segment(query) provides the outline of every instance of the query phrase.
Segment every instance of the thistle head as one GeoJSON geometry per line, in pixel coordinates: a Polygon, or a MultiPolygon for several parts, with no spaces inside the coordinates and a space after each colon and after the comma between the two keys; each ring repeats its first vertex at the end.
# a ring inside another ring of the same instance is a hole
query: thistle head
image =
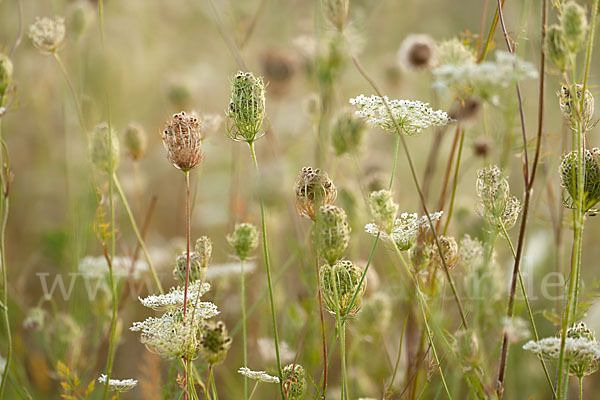
{"type": "Polygon", "coordinates": [[[576,53],[581,48],[585,41],[588,28],[588,23],[585,9],[574,1],[569,1],[562,6],[562,12],[560,18],[560,25],[564,36],[564,40],[571,53],[576,53]]]}
{"type": "Polygon", "coordinates": [[[341,315],[355,316],[360,310],[362,305],[362,299],[366,289],[367,280],[365,278],[359,288],[360,281],[363,274],[363,270],[349,260],[338,260],[334,265],[326,264],[321,267],[321,289],[325,303],[330,313],[336,314],[338,308],[341,315]],[[356,291],[357,295],[351,308],[349,307],[356,291]]]}
{"type": "Polygon", "coordinates": [[[95,127],[90,136],[89,143],[89,148],[91,160],[95,167],[110,174],[118,167],[119,161],[119,140],[113,129],[109,129],[108,123],[101,123],[95,127]]]}
{"type": "Polygon", "coordinates": [[[227,240],[234,249],[236,255],[240,260],[244,260],[248,259],[252,252],[257,248],[259,239],[259,233],[257,228],[253,224],[247,223],[236,224],[233,233],[227,236],[227,240]]]}
{"type": "Polygon", "coordinates": [[[398,51],[398,58],[401,65],[409,70],[422,70],[431,68],[435,64],[436,54],[436,43],[429,35],[423,34],[411,34],[404,39],[398,51]]]}
{"type": "Polygon", "coordinates": [[[337,30],[342,31],[348,21],[349,7],[349,0],[326,0],[326,15],[330,22],[334,25],[337,30]]]}
{"type": "Polygon", "coordinates": [[[321,172],[320,169],[314,169],[310,167],[303,167],[296,179],[294,187],[296,209],[299,215],[303,217],[308,218],[314,221],[319,208],[323,205],[332,205],[337,196],[337,190],[333,182],[325,172],[321,172]]]}
{"type": "MultiPolygon", "coordinates": [[[[560,90],[557,94],[559,99],[560,108],[564,118],[568,121],[569,125],[573,128],[573,122],[579,120],[576,110],[580,109],[583,91],[583,85],[577,83],[576,88],[576,99],[573,99],[572,92],[574,91],[566,85],[562,85],[560,90]]],[[[585,98],[583,103],[583,107],[580,111],[581,119],[583,123],[583,128],[587,130],[591,129],[594,125],[593,117],[595,100],[591,92],[586,88],[585,94],[585,98]]]]}
{"type": "MultiPolygon", "coordinates": [[[[583,211],[588,211],[596,205],[600,200],[600,169],[598,165],[600,161],[600,148],[585,149],[584,164],[584,169],[583,206],[583,211]]],[[[578,160],[577,151],[571,151],[563,156],[559,168],[559,173],[562,187],[566,189],[568,197],[563,200],[564,205],[569,208],[574,208],[577,200],[578,187],[579,187],[577,178],[578,160]]]]}
{"type": "MultiPolygon", "coordinates": [[[[190,252],[189,261],[189,282],[194,282],[201,279],[203,275],[203,267],[201,262],[201,258],[198,254],[194,252],[190,252]]],[[[182,283],[186,283],[187,256],[187,252],[184,252],[176,258],[176,266],[173,272],[174,277],[182,283]]]]}
{"type": "Polygon", "coordinates": [[[0,54],[0,106],[2,105],[4,96],[8,91],[11,86],[12,82],[13,72],[13,65],[9,57],[1,53],[0,54]]]}
{"type": "Polygon", "coordinates": [[[224,361],[231,346],[232,339],[229,336],[225,325],[222,321],[216,322],[210,320],[202,330],[200,342],[200,351],[205,361],[212,365],[218,364],[224,361]]]}
{"type": "Polygon", "coordinates": [[[364,121],[356,116],[353,112],[346,111],[340,114],[334,119],[331,131],[332,143],[335,150],[338,156],[356,151],[360,146],[363,134],[366,127],[364,121]]]}
{"type": "Polygon", "coordinates": [[[250,72],[238,72],[233,78],[232,82],[231,101],[226,114],[231,119],[233,126],[227,129],[227,133],[230,138],[237,141],[244,141],[250,143],[260,138],[263,122],[265,115],[265,87],[261,77],[256,77],[250,72]]]}
{"type": "Polygon", "coordinates": [[[66,32],[64,18],[60,17],[55,17],[54,19],[47,17],[39,18],[37,16],[35,22],[29,28],[29,36],[34,46],[43,53],[48,54],[54,53],[60,49],[63,46],[66,32]]]}
{"type": "Polygon", "coordinates": [[[306,391],[306,374],[304,368],[298,364],[289,364],[282,369],[282,381],[283,389],[286,394],[286,398],[289,400],[302,400],[306,391]]]}
{"type": "Polygon", "coordinates": [[[459,257],[459,253],[458,246],[454,238],[450,236],[439,236],[438,238],[441,252],[443,256],[443,263],[439,252],[436,246],[432,249],[434,261],[438,267],[443,268],[444,262],[448,269],[454,268],[458,263],[459,257]]]}
{"type": "Polygon", "coordinates": [[[165,128],[161,134],[162,141],[166,151],[168,159],[174,167],[186,172],[201,164],[203,157],[201,145],[202,135],[202,127],[201,122],[194,113],[188,115],[185,111],[172,115],[171,120],[167,122],[165,128]]]}
{"type": "Polygon", "coordinates": [[[320,207],[316,220],[314,233],[316,246],[322,256],[331,264],[335,263],[342,255],[349,243],[350,239],[350,227],[348,223],[346,214],[344,210],[338,207],[331,205],[325,205],[320,207]]]}
{"type": "Polygon", "coordinates": [[[137,161],[143,157],[146,152],[147,148],[147,137],[146,133],[144,129],[140,124],[134,123],[130,123],[127,127],[124,134],[124,144],[128,154],[134,161],[137,161]]]}
{"type": "Polygon", "coordinates": [[[206,268],[210,264],[212,256],[212,240],[206,236],[202,236],[196,240],[195,247],[195,253],[197,254],[200,264],[202,268],[206,268]]]}
{"type": "Polygon", "coordinates": [[[564,34],[561,27],[557,25],[551,25],[547,31],[545,41],[545,49],[549,60],[558,68],[560,72],[565,72],[568,63],[569,51],[564,39],[564,34]]]}
{"type": "Polygon", "coordinates": [[[387,233],[390,234],[394,226],[396,220],[396,216],[399,208],[398,204],[394,202],[391,191],[387,190],[379,190],[371,193],[369,197],[369,204],[371,211],[376,223],[387,233]]]}

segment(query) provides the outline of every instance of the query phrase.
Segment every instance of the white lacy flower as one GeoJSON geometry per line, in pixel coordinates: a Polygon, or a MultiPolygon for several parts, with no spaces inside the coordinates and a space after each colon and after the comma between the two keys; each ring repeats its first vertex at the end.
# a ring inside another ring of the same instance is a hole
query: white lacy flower
{"type": "Polygon", "coordinates": [[[369,97],[361,95],[348,101],[357,108],[356,115],[364,119],[370,124],[391,132],[395,132],[395,125],[391,117],[385,104],[387,102],[392,111],[393,115],[404,134],[411,136],[421,133],[424,129],[435,126],[443,126],[447,124],[451,121],[448,114],[440,110],[434,110],[425,103],[419,101],[403,100],[390,100],[387,96],[383,98],[373,95],[369,97]]]}
{"type": "MultiPolygon", "coordinates": [[[[395,221],[391,234],[389,235],[375,223],[370,223],[365,226],[365,231],[371,235],[376,236],[379,234],[380,238],[387,240],[393,240],[401,251],[407,250],[413,245],[417,238],[420,228],[429,228],[429,222],[427,216],[423,216],[419,217],[417,213],[402,213],[395,221]]],[[[429,215],[432,221],[437,221],[443,215],[443,210],[429,215]]]]}
{"type": "MultiPolygon", "coordinates": [[[[132,263],[131,258],[118,256],[113,258],[112,263],[114,277],[125,277],[130,275],[130,271],[133,279],[138,279],[150,269],[146,261],[140,260],[136,260],[132,267],[132,263]]],[[[104,256],[87,256],[79,261],[78,268],[83,275],[94,277],[101,277],[109,274],[108,262],[104,256]]]]}
{"type": "Polygon", "coordinates": [[[245,367],[241,367],[237,372],[248,378],[262,382],[267,383],[279,383],[280,381],[278,377],[272,376],[268,374],[264,371],[253,371],[245,367]]]}
{"type": "MultiPolygon", "coordinates": [[[[110,379],[108,383],[109,386],[109,390],[114,391],[120,392],[124,392],[128,391],[132,389],[137,385],[138,381],[134,379],[127,379],[123,380],[115,379],[110,379]]],[[[98,378],[98,382],[102,383],[106,386],[107,376],[103,374],[98,378]]]]}
{"type": "MultiPolygon", "coordinates": [[[[185,286],[179,286],[170,290],[169,293],[157,295],[151,295],[145,298],[139,298],[140,302],[146,307],[156,310],[172,310],[183,307],[185,286]]],[[[210,284],[205,281],[200,288],[200,281],[197,281],[188,285],[188,306],[194,304],[197,298],[198,298],[205,294],[210,288],[210,284]]],[[[205,302],[200,302],[197,307],[204,307],[211,308],[210,304],[214,306],[214,304],[205,302]]]]}

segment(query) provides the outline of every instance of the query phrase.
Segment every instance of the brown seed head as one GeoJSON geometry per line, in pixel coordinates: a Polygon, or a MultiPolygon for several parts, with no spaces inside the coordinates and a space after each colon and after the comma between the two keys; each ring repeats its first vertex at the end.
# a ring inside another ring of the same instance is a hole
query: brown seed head
{"type": "Polygon", "coordinates": [[[300,216],[314,220],[317,212],[322,205],[332,205],[337,196],[337,190],[332,180],[328,177],[327,173],[321,172],[319,168],[315,169],[311,167],[303,167],[298,176],[294,185],[296,209],[300,216]]]}
{"type": "Polygon", "coordinates": [[[167,152],[167,157],[173,166],[183,171],[188,171],[199,165],[203,161],[203,156],[201,147],[202,131],[201,121],[197,118],[195,114],[188,114],[183,111],[173,115],[170,121],[167,122],[164,130],[161,135],[164,146],[167,152]]]}

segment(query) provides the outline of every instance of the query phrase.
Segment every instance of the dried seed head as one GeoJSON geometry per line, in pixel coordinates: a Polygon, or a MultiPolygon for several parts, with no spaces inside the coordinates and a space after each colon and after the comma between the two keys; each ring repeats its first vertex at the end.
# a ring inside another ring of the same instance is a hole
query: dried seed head
{"type": "Polygon", "coordinates": [[[479,170],[476,185],[476,189],[481,209],[479,210],[481,215],[487,218],[495,219],[502,215],[509,197],[509,186],[508,182],[497,166],[492,165],[479,170]]]}
{"type": "Polygon", "coordinates": [[[474,53],[470,48],[457,38],[453,38],[437,44],[437,65],[466,65],[475,63],[476,59],[474,53]]]}
{"type": "MultiPolygon", "coordinates": [[[[577,96],[574,103],[572,91],[568,86],[562,85],[560,90],[557,94],[559,99],[560,108],[564,118],[567,120],[572,129],[575,129],[573,123],[579,119],[575,110],[580,109],[583,90],[583,85],[577,83],[576,90],[577,96]]],[[[593,120],[595,98],[587,88],[585,92],[585,97],[582,110],[579,110],[581,114],[581,118],[584,125],[582,129],[589,130],[596,124],[593,120]]]]}
{"type": "Polygon", "coordinates": [[[584,43],[586,39],[586,35],[588,28],[588,23],[585,9],[574,1],[569,1],[562,6],[562,13],[560,17],[560,23],[564,36],[564,40],[567,46],[572,53],[576,53],[584,43]]]}
{"type": "Polygon", "coordinates": [[[507,200],[504,211],[500,217],[502,224],[506,230],[512,228],[516,223],[522,207],[520,202],[518,198],[514,196],[512,196],[507,200]]]}
{"type": "Polygon", "coordinates": [[[569,51],[564,39],[564,34],[560,26],[556,25],[553,25],[548,28],[545,40],[545,49],[549,60],[558,68],[560,72],[565,72],[568,63],[569,51]]]}
{"type": "Polygon", "coordinates": [[[265,116],[265,87],[261,77],[256,77],[250,72],[238,72],[233,78],[230,104],[226,114],[231,120],[234,125],[227,129],[227,133],[230,138],[237,141],[244,141],[250,143],[262,137],[261,133],[263,121],[265,116]]]}
{"type": "Polygon", "coordinates": [[[198,256],[200,264],[202,268],[206,268],[210,264],[212,256],[212,240],[206,236],[202,236],[196,240],[195,247],[195,252],[198,256]]]}
{"type": "Polygon", "coordinates": [[[94,166],[103,171],[110,173],[117,169],[119,162],[119,143],[118,138],[114,131],[111,128],[109,136],[109,128],[107,123],[101,123],[95,127],[90,136],[89,143],[90,154],[91,160],[94,166]]]}
{"type": "MultiPolygon", "coordinates": [[[[449,236],[439,236],[439,241],[446,266],[450,269],[454,268],[458,263],[458,246],[454,238],[449,236]]],[[[434,242],[432,251],[434,260],[438,267],[443,268],[443,263],[436,245],[434,242]]]]}
{"type": "Polygon", "coordinates": [[[200,343],[200,351],[206,361],[211,365],[215,365],[221,363],[226,358],[228,350],[231,346],[232,339],[228,336],[228,332],[225,325],[222,321],[217,322],[209,321],[202,331],[200,343]]]}
{"type": "MultiPolygon", "coordinates": [[[[189,282],[194,282],[201,279],[203,272],[202,268],[201,259],[198,254],[194,252],[190,252],[189,271],[189,282]]],[[[187,257],[187,252],[184,252],[176,258],[176,266],[173,272],[174,277],[180,281],[181,283],[185,283],[186,279],[187,257]]]]}
{"type": "Polygon", "coordinates": [[[3,99],[5,95],[8,91],[10,87],[12,82],[13,70],[13,65],[9,57],[1,53],[0,54],[0,106],[4,105],[3,104],[3,99]]]}
{"type": "Polygon", "coordinates": [[[332,143],[337,155],[339,156],[346,153],[351,153],[357,150],[360,146],[362,137],[366,127],[364,121],[356,116],[352,111],[345,111],[337,116],[334,120],[331,131],[332,143]]]}
{"type": "Polygon", "coordinates": [[[349,7],[349,0],[326,0],[326,11],[327,17],[332,24],[340,31],[342,31],[348,21],[349,7]]]}
{"type": "Polygon", "coordinates": [[[369,205],[374,218],[377,225],[383,229],[387,234],[391,234],[396,218],[397,213],[399,208],[398,204],[394,202],[392,192],[388,190],[379,190],[371,193],[369,197],[369,205]]]}
{"type": "Polygon", "coordinates": [[[127,151],[130,157],[135,161],[136,161],[142,158],[146,152],[147,148],[147,137],[146,133],[144,129],[140,124],[134,123],[130,123],[125,131],[124,138],[124,144],[127,151]]]}
{"type": "Polygon", "coordinates": [[[431,68],[435,64],[436,54],[436,43],[429,35],[423,34],[410,34],[403,41],[398,52],[398,56],[400,64],[407,69],[412,70],[422,70],[431,68]]]}
{"type": "Polygon", "coordinates": [[[65,35],[65,27],[64,18],[60,17],[56,17],[53,19],[46,17],[41,18],[37,17],[34,23],[29,27],[29,36],[34,46],[43,53],[48,54],[54,53],[60,49],[64,43],[65,35]]]}
{"type": "MultiPolygon", "coordinates": [[[[591,150],[585,149],[584,168],[583,209],[587,211],[594,207],[600,200],[600,168],[597,166],[600,161],[600,149],[594,148],[591,150]]],[[[563,199],[564,205],[568,208],[574,208],[577,201],[578,183],[577,178],[578,160],[577,151],[571,151],[563,156],[559,168],[559,173],[562,187],[566,189],[568,197],[563,199]]]]}
{"type": "Polygon", "coordinates": [[[473,144],[473,150],[474,154],[478,157],[485,158],[489,156],[491,152],[493,145],[493,140],[488,136],[484,136],[482,135],[475,138],[473,144]]]}
{"type": "Polygon", "coordinates": [[[284,391],[288,400],[303,400],[306,389],[306,374],[304,368],[298,364],[289,364],[282,369],[282,382],[284,391]]]}
{"type": "Polygon", "coordinates": [[[323,205],[319,210],[315,223],[315,244],[321,255],[331,264],[335,263],[342,255],[349,243],[350,239],[350,227],[347,221],[347,217],[345,211],[338,207],[331,205],[323,205]]]}
{"type": "Polygon", "coordinates": [[[322,205],[328,205],[333,204],[337,196],[337,189],[332,181],[325,172],[321,172],[320,169],[314,169],[310,167],[303,167],[296,179],[294,187],[296,209],[300,216],[314,220],[317,212],[322,205]]]}
{"type": "Polygon", "coordinates": [[[349,308],[355,293],[359,287],[360,280],[363,274],[363,270],[359,267],[348,260],[338,260],[334,265],[326,264],[321,267],[321,287],[324,301],[330,313],[335,314],[338,307],[341,315],[355,316],[360,310],[362,305],[362,299],[366,288],[367,280],[365,279],[361,284],[351,308],[349,308]]]}
{"type": "Polygon", "coordinates": [[[244,260],[248,259],[251,253],[257,248],[259,239],[259,233],[257,228],[253,225],[249,223],[236,224],[233,233],[227,236],[227,240],[234,249],[236,255],[240,260],[244,260]]]}
{"type": "Polygon", "coordinates": [[[167,157],[173,166],[185,172],[194,168],[202,162],[203,156],[201,145],[202,135],[202,128],[201,121],[197,118],[195,114],[188,114],[183,111],[173,115],[170,121],[167,122],[164,130],[161,134],[164,146],[167,152],[167,157]]]}

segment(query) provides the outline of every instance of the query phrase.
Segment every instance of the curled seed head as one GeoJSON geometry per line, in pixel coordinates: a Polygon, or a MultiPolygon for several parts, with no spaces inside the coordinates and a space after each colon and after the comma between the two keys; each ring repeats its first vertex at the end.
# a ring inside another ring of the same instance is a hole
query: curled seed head
{"type": "Polygon", "coordinates": [[[3,99],[5,95],[10,87],[12,82],[13,72],[13,65],[9,57],[1,53],[0,54],[0,106],[4,105],[3,104],[3,99]]]}
{"type": "Polygon", "coordinates": [[[119,161],[119,139],[112,128],[109,135],[109,128],[107,123],[101,123],[95,127],[90,136],[89,145],[91,160],[94,166],[103,171],[110,173],[118,168],[119,161]]]}
{"type": "Polygon", "coordinates": [[[504,211],[500,217],[502,224],[506,230],[511,229],[516,224],[519,215],[522,208],[520,200],[514,196],[510,196],[507,201],[505,207],[504,211]]]}
{"type": "Polygon", "coordinates": [[[333,182],[325,172],[321,172],[320,169],[314,169],[310,167],[303,167],[296,179],[294,187],[296,209],[300,216],[314,220],[317,212],[322,205],[328,205],[333,204],[337,196],[337,190],[333,182]]]}
{"type": "MultiPolygon", "coordinates": [[[[194,282],[202,278],[202,267],[201,260],[198,254],[194,252],[190,252],[189,277],[189,282],[194,282]]],[[[175,278],[179,280],[181,283],[185,283],[186,279],[187,257],[187,252],[184,252],[176,258],[176,266],[173,272],[175,278]]]]}
{"type": "Polygon", "coordinates": [[[366,288],[367,280],[363,280],[354,302],[350,308],[351,303],[355,293],[359,287],[360,280],[363,274],[363,270],[349,260],[338,260],[334,265],[326,264],[321,267],[321,287],[324,300],[327,307],[330,313],[335,314],[338,307],[341,314],[344,315],[354,316],[360,311],[362,304],[362,299],[366,288]]]}
{"type": "Polygon", "coordinates": [[[259,233],[257,228],[253,224],[247,223],[236,224],[233,233],[227,236],[227,240],[234,249],[236,255],[240,260],[244,260],[248,259],[251,253],[257,248],[259,239],[259,233]]]}
{"type": "Polygon", "coordinates": [[[399,206],[394,201],[391,191],[387,190],[379,190],[371,193],[369,197],[369,205],[375,221],[386,233],[390,234],[394,226],[399,206]]]}
{"type": "Polygon", "coordinates": [[[402,43],[398,52],[399,61],[401,65],[410,70],[422,70],[431,68],[435,64],[436,54],[436,43],[429,35],[423,34],[411,34],[406,37],[402,43]]]}
{"type": "MultiPolygon", "coordinates": [[[[578,120],[577,113],[574,111],[580,108],[583,91],[583,85],[577,83],[576,90],[577,95],[574,101],[572,94],[572,89],[567,86],[563,85],[558,93],[560,108],[564,118],[565,118],[573,129],[573,121],[578,120]]],[[[580,109],[585,131],[591,129],[594,125],[593,117],[595,100],[591,92],[587,88],[585,92],[585,97],[582,111],[580,109]]]]}
{"type": "Polygon", "coordinates": [[[228,109],[226,113],[231,120],[233,124],[227,131],[228,136],[232,139],[238,141],[252,142],[258,139],[261,131],[263,122],[265,115],[265,87],[261,77],[256,77],[250,72],[238,72],[234,77],[232,82],[231,99],[228,109]]]}
{"type": "Polygon", "coordinates": [[[319,251],[329,264],[333,264],[340,258],[350,242],[350,227],[347,221],[347,217],[345,211],[338,207],[331,205],[325,205],[320,208],[316,219],[315,228],[315,242],[319,251]]]}
{"type": "MultiPolygon", "coordinates": [[[[440,236],[438,239],[441,247],[441,251],[443,255],[446,266],[450,269],[454,268],[458,263],[459,256],[458,246],[454,238],[450,236],[440,236]]],[[[434,243],[432,251],[434,260],[438,267],[443,268],[443,263],[436,245],[434,243]]]]}
{"type": "Polygon", "coordinates": [[[215,365],[223,362],[231,345],[232,339],[228,336],[228,332],[225,325],[222,321],[217,322],[211,321],[202,329],[200,344],[200,351],[205,361],[211,365],[215,365]]]}
{"type": "Polygon", "coordinates": [[[173,166],[183,171],[188,171],[199,165],[203,159],[203,155],[201,146],[202,134],[202,127],[201,122],[194,113],[188,115],[185,111],[172,115],[171,120],[167,122],[165,128],[161,134],[162,141],[167,153],[167,157],[173,166]]]}
{"type": "Polygon", "coordinates": [[[56,17],[53,19],[46,17],[41,18],[37,17],[34,23],[29,27],[29,36],[34,46],[43,53],[48,54],[56,52],[63,46],[66,32],[64,19],[60,17],[56,17]]]}
{"type": "Polygon", "coordinates": [[[509,197],[509,186],[508,182],[497,166],[492,165],[479,170],[476,183],[476,190],[481,208],[480,212],[484,217],[497,218],[501,216],[504,210],[509,197]]]}
{"type": "Polygon", "coordinates": [[[437,49],[437,65],[461,65],[474,63],[476,59],[473,51],[460,40],[456,38],[452,38],[438,44],[437,49]]]}
{"type": "MultiPolygon", "coordinates": [[[[600,149],[594,148],[590,150],[585,149],[584,166],[583,208],[586,212],[596,205],[600,200],[600,168],[597,166],[600,161],[600,149]]],[[[569,208],[574,208],[577,200],[578,186],[577,176],[578,162],[577,151],[571,151],[563,156],[559,168],[561,186],[567,190],[568,197],[563,200],[564,205],[569,208]]]]}
{"type": "Polygon", "coordinates": [[[560,72],[565,72],[568,63],[569,51],[565,42],[563,31],[559,25],[553,25],[548,28],[545,40],[545,50],[550,61],[558,68],[560,72]]]}
{"type": "Polygon", "coordinates": [[[124,144],[129,156],[135,161],[136,161],[142,158],[146,152],[147,148],[147,137],[146,133],[144,129],[140,124],[134,123],[130,123],[125,131],[124,138],[124,144]]]}
{"type": "Polygon", "coordinates": [[[290,400],[302,400],[306,391],[306,374],[304,368],[298,364],[289,364],[282,369],[282,382],[284,391],[286,394],[286,398],[290,400]]]}
{"type": "Polygon", "coordinates": [[[196,240],[195,247],[195,252],[198,256],[200,264],[202,268],[206,268],[210,264],[212,256],[212,240],[206,236],[202,236],[196,240]]]}
{"type": "Polygon", "coordinates": [[[560,17],[560,25],[564,35],[564,40],[567,46],[572,53],[576,53],[584,43],[586,39],[586,35],[588,28],[588,23],[585,9],[574,1],[569,1],[562,6],[562,13],[560,17]]]}
{"type": "Polygon", "coordinates": [[[359,148],[361,143],[362,137],[366,126],[363,120],[357,117],[353,112],[345,111],[337,116],[334,120],[331,131],[332,143],[337,155],[339,156],[343,154],[353,152],[359,148]]]}

